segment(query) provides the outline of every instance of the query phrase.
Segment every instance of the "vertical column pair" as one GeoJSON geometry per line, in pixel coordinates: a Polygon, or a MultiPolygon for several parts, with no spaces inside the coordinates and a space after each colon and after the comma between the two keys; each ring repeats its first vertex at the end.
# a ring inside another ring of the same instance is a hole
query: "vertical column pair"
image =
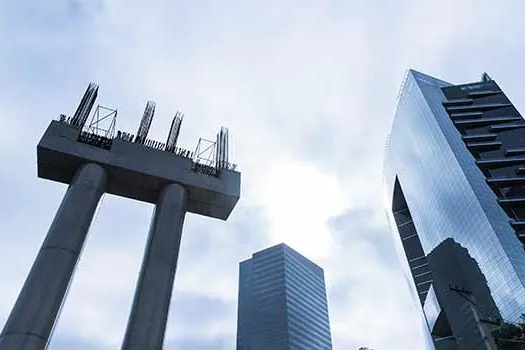
{"type": "MultiPolygon", "coordinates": [[[[79,168],[63,199],[9,317],[0,336],[0,350],[42,350],[46,348],[68,289],[98,203],[105,190],[108,176],[106,170],[97,164],[89,163],[79,168]]],[[[152,220],[146,249],[123,345],[123,350],[150,350],[162,348],[178,255],[187,199],[187,191],[181,185],[172,184],[164,188],[159,197],[152,220]]]]}

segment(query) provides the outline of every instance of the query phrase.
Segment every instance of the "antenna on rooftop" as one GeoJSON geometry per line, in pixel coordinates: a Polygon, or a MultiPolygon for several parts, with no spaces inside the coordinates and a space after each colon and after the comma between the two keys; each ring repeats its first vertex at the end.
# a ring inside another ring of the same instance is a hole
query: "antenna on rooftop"
{"type": "Polygon", "coordinates": [[[492,78],[487,74],[489,73],[484,72],[482,75],[481,81],[484,82],[492,81],[492,78]]]}
{"type": "Polygon", "coordinates": [[[146,107],[141,120],[135,141],[137,143],[143,144],[145,141],[150,128],[155,111],[155,102],[151,101],[147,101],[146,107]]]}

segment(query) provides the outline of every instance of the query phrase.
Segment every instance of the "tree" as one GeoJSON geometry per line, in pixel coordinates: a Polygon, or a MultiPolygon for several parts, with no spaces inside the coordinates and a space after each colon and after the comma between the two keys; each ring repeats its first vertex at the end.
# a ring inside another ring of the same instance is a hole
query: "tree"
{"type": "Polygon", "coordinates": [[[522,314],[518,323],[514,324],[514,323],[503,322],[500,327],[497,328],[492,331],[492,335],[499,350],[525,350],[525,314],[522,314]]]}

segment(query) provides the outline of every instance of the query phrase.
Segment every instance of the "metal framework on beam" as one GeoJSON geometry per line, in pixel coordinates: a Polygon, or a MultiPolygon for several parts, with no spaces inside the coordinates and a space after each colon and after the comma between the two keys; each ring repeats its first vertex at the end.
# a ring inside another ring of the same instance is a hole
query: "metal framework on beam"
{"type": "Polygon", "coordinates": [[[184,115],[179,111],[177,111],[172,121],[167,140],[166,145],[166,151],[173,152],[175,151],[178,138],[180,131],[180,130],[184,115]]]}
{"type": "Polygon", "coordinates": [[[216,142],[202,138],[200,138],[197,145],[196,149],[194,153],[193,166],[195,171],[209,175],[213,175],[217,174],[216,158],[216,142]]]}
{"type": "Polygon", "coordinates": [[[87,128],[87,132],[95,135],[110,139],[114,138],[116,122],[117,114],[117,110],[98,105],[95,111],[92,116],[87,128]]]}
{"type": "Polygon", "coordinates": [[[228,168],[228,155],[229,151],[228,140],[228,129],[225,127],[221,127],[220,131],[217,135],[217,140],[216,155],[215,160],[216,158],[216,168],[228,168]]]}
{"type": "Polygon", "coordinates": [[[91,115],[91,111],[98,94],[98,84],[90,83],[81,100],[73,118],[60,113],[58,121],[79,130],[78,141],[101,148],[110,150],[114,139],[118,139],[139,144],[145,147],[172,153],[192,160],[191,169],[196,172],[214,176],[218,175],[221,170],[236,170],[237,165],[229,162],[229,130],[225,127],[221,127],[214,141],[202,138],[199,140],[194,153],[177,145],[184,114],[177,110],[174,116],[169,131],[166,142],[164,143],[148,138],[148,133],[154,117],[156,106],[155,101],[147,101],[136,135],[123,131],[116,131],[116,124],[117,110],[98,105],[91,115]],[[90,115],[89,123],[86,122],[90,115]]]}
{"type": "Polygon", "coordinates": [[[98,85],[94,83],[90,83],[87,88],[76,111],[71,121],[71,125],[79,129],[83,128],[90,113],[98,94],[98,85]]]}
{"type": "Polygon", "coordinates": [[[151,125],[155,111],[155,102],[151,101],[147,101],[146,107],[141,120],[135,141],[137,143],[143,144],[145,141],[151,125]]]}

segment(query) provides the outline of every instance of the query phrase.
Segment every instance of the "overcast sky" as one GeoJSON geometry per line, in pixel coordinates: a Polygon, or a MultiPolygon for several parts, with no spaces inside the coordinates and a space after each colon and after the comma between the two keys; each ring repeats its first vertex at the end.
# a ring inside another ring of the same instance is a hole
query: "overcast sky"
{"type": "MultiPolygon", "coordinates": [[[[165,349],[233,349],[235,344],[238,262],[251,256],[253,252],[283,241],[325,268],[334,349],[353,350],[365,345],[378,350],[425,349],[422,325],[396,256],[383,209],[382,162],[384,144],[392,119],[398,91],[407,67],[456,83],[476,81],[487,70],[523,113],[525,106],[523,87],[525,74],[524,21],[525,6],[521,1],[449,0],[434,1],[268,0],[261,1],[75,0],[2,0],[0,4],[0,317],[3,326],[67,187],[36,178],[36,144],[50,122],[61,113],[71,115],[90,80],[99,83],[99,104],[118,109],[117,128],[135,133],[147,99],[157,102],[157,109],[150,136],[164,143],[172,116],[177,109],[186,113],[179,144],[193,150],[199,137],[212,138],[222,125],[230,127],[231,156],[242,172],[242,198],[227,222],[187,214],[166,339],[165,349]]],[[[121,344],[153,206],[105,195],[101,203],[49,349],[114,350],[121,344]]]]}

